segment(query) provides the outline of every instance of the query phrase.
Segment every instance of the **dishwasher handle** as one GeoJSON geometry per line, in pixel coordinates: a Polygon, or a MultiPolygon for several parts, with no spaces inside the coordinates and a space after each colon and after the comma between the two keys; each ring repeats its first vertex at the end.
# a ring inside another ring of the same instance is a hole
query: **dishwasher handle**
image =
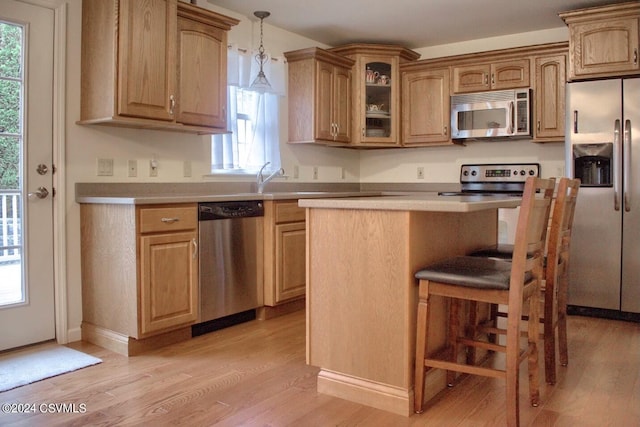
{"type": "Polygon", "coordinates": [[[264,207],[262,201],[233,201],[229,202],[199,203],[199,221],[217,220],[264,216],[264,207]]]}

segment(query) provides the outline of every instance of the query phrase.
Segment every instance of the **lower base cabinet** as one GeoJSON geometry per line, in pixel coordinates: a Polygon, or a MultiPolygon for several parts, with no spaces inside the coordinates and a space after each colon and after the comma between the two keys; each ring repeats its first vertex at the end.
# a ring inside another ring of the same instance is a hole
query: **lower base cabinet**
{"type": "Polygon", "coordinates": [[[299,207],[297,201],[265,201],[264,236],[265,250],[264,305],[272,307],[298,300],[304,299],[306,290],[306,240],[305,209],[299,207]]]}
{"type": "Polygon", "coordinates": [[[83,313],[82,339],[123,354],[134,355],[151,348],[190,338],[192,325],[197,320],[198,306],[197,209],[197,204],[166,205],[149,207],[138,207],[133,205],[83,204],[81,210],[82,280],[83,313]]]}

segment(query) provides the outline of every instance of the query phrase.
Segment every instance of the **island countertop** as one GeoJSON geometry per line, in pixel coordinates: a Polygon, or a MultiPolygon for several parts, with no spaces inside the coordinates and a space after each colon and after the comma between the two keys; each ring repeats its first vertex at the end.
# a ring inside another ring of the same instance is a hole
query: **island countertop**
{"type": "Polygon", "coordinates": [[[514,208],[520,205],[522,198],[505,196],[439,196],[436,192],[363,197],[299,199],[299,206],[307,208],[342,209],[387,210],[408,211],[449,212],[471,212],[501,208],[514,208]]]}

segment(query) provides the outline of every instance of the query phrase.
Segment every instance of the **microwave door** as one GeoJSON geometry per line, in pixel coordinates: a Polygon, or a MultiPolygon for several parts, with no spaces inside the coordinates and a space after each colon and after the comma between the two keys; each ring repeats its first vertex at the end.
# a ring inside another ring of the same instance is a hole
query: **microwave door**
{"type": "Polygon", "coordinates": [[[461,138],[495,137],[500,136],[510,135],[509,130],[511,121],[512,109],[509,108],[509,102],[480,102],[471,104],[459,104],[454,107],[452,116],[454,128],[454,138],[461,138]]]}

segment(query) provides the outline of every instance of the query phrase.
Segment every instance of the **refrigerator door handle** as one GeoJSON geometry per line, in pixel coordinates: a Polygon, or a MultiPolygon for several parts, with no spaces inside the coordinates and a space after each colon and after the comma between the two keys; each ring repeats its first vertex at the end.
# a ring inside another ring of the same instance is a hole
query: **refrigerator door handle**
{"type": "Polygon", "coordinates": [[[577,134],[578,132],[578,110],[574,110],[573,113],[573,133],[577,134]]]}
{"type": "Polygon", "coordinates": [[[631,187],[630,189],[631,182],[630,178],[631,170],[631,121],[626,119],[624,129],[623,145],[624,169],[623,181],[624,197],[624,205],[626,213],[631,211],[631,187]]]}
{"type": "Polygon", "coordinates": [[[614,191],[614,209],[619,212],[620,208],[620,199],[619,195],[620,183],[620,160],[621,156],[620,137],[621,124],[620,119],[616,119],[614,126],[614,139],[613,143],[614,147],[613,157],[614,163],[614,177],[613,181],[614,191]]]}

